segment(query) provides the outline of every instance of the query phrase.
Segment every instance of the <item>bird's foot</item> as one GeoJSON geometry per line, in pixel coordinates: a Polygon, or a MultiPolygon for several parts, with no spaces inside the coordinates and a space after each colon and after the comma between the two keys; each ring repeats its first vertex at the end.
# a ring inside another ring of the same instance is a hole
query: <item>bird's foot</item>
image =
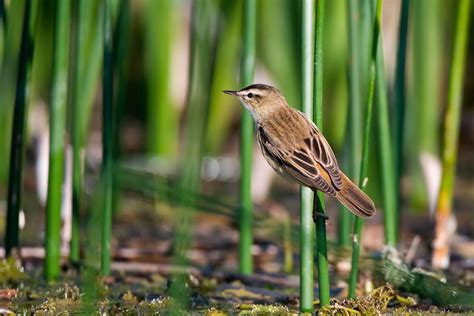
{"type": "Polygon", "coordinates": [[[313,220],[316,224],[316,220],[319,218],[321,218],[325,220],[328,220],[329,218],[326,214],[318,212],[313,212],[313,220]]]}

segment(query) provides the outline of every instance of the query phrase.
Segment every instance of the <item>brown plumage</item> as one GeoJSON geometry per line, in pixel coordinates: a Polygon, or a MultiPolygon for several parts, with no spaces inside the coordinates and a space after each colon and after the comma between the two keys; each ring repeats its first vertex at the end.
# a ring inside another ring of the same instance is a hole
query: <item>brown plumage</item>
{"type": "Polygon", "coordinates": [[[339,168],[334,153],[326,140],[314,123],[302,113],[290,107],[281,93],[276,89],[270,86],[262,84],[255,84],[237,91],[223,91],[226,93],[237,97],[241,102],[251,113],[256,123],[256,129],[257,139],[263,154],[268,162],[276,172],[288,179],[299,183],[310,188],[314,191],[319,190],[337,199],[358,217],[371,217],[375,212],[374,202],[348,178],[339,168]]]}

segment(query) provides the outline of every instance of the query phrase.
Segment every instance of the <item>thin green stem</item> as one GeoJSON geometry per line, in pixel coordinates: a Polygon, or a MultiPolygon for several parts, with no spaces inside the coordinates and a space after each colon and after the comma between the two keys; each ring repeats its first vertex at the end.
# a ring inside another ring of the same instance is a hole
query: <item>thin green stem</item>
{"type": "Polygon", "coordinates": [[[171,55],[176,32],[173,27],[168,27],[173,24],[177,2],[172,0],[164,0],[160,1],[150,0],[146,4],[146,43],[145,57],[147,82],[148,86],[147,93],[147,150],[150,155],[159,156],[163,158],[171,159],[176,156],[178,129],[178,114],[170,96],[170,89],[171,55]]]}
{"type": "Polygon", "coordinates": [[[449,261],[449,240],[448,242],[449,230],[448,223],[452,212],[453,194],[455,180],[460,124],[463,93],[463,86],[466,60],[467,42],[468,44],[470,10],[471,0],[461,0],[459,3],[453,51],[450,70],[448,92],[446,113],[444,123],[443,147],[442,156],[442,176],[436,216],[436,235],[433,243],[434,249],[432,256],[432,263],[435,268],[447,268],[449,261]]]}
{"type": "Polygon", "coordinates": [[[77,94],[79,106],[82,108],[80,126],[81,139],[82,143],[81,146],[84,147],[84,143],[89,130],[89,124],[91,112],[101,70],[104,46],[103,45],[103,35],[101,31],[104,28],[101,25],[103,17],[101,7],[101,1],[79,1],[81,21],[79,27],[79,34],[80,52],[78,57],[80,85],[81,85],[80,93],[77,94]]]}
{"type": "Polygon", "coordinates": [[[396,191],[396,180],[394,165],[392,141],[390,133],[390,125],[388,103],[388,98],[387,87],[385,78],[384,59],[382,47],[382,37],[380,34],[378,40],[378,47],[376,63],[376,82],[375,86],[376,92],[376,96],[377,132],[379,155],[378,159],[380,164],[381,184],[384,214],[384,222],[385,242],[388,246],[395,247],[397,242],[396,228],[397,224],[396,215],[396,202],[397,198],[396,191]]]}
{"type": "Polygon", "coordinates": [[[6,29],[6,16],[5,5],[4,0],[0,0],[0,73],[2,70],[2,66],[1,61],[3,61],[3,57],[5,53],[5,49],[6,29]]]}
{"type": "Polygon", "coordinates": [[[82,205],[83,165],[84,145],[88,129],[85,127],[88,125],[90,110],[93,101],[93,97],[97,82],[100,65],[102,51],[102,32],[94,30],[92,34],[91,28],[97,26],[100,15],[100,11],[97,6],[101,3],[97,1],[86,1],[74,0],[73,5],[77,7],[73,12],[73,17],[71,45],[71,55],[76,57],[71,58],[70,75],[71,128],[72,162],[72,224],[70,258],[73,262],[80,260],[80,217],[82,205]]]}
{"type": "MultiPolygon", "coordinates": [[[[395,217],[397,221],[399,221],[400,217],[399,212],[401,195],[400,197],[400,181],[402,173],[403,159],[403,142],[405,126],[405,79],[406,57],[406,51],[408,35],[409,0],[403,0],[401,8],[400,19],[397,54],[396,69],[394,88],[394,107],[395,111],[394,115],[395,121],[393,126],[394,130],[393,139],[394,146],[395,168],[394,174],[395,176],[395,198],[396,196],[395,207],[396,213],[395,217]]],[[[397,223],[395,235],[398,235],[398,222],[397,223]]]]}
{"type": "MultiPolygon", "coordinates": [[[[347,0],[348,27],[350,52],[349,57],[349,107],[346,133],[347,163],[347,171],[352,180],[357,182],[359,178],[360,160],[360,155],[362,139],[362,129],[361,125],[362,121],[361,115],[362,111],[361,83],[362,73],[361,68],[364,63],[361,57],[361,45],[359,28],[360,28],[358,0],[347,0]]],[[[354,216],[342,205],[341,210],[339,215],[338,242],[340,246],[347,247],[350,245],[350,226],[353,221],[354,216]]]]}
{"type": "Polygon", "coordinates": [[[70,260],[76,263],[80,258],[80,208],[81,186],[81,168],[80,163],[81,159],[80,154],[80,122],[80,108],[76,101],[78,89],[78,70],[79,39],[78,32],[80,20],[79,0],[72,0],[72,12],[70,50],[69,81],[69,90],[68,97],[69,107],[72,113],[71,118],[71,128],[72,158],[72,214],[70,250],[70,260]]]}
{"type": "MultiPolygon", "coordinates": [[[[362,155],[360,171],[359,187],[363,190],[365,189],[367,182],[366,178],[367,174],[371,128],[373,103],[376,74],[376,63],[378,48],[378,42],[382,8],[382,0],[377,0],[376,14],[373,25],[373,37],[371,53],[371,58],[369,72],[369,77],[367,94],[367,103],[365,115],[364,129],[363,136],[362,155]]],[[[362,226],[362,219],[356,216],[354,226],[354,234],[352,244],[352,251],[351,270],[349,284],[349,297],[354,299],[357,284],[358,274],[358,266],[360,254],[360,245],[362,226]]]]}
{"type": "MultiPolygon", "coordinates": [[[[310,188],[301,187],[300,194],[300,286],[300,312],[313,312],[314,284],[314,278],[313,255],[314,224],[312,216],[313,202],[314,195],[310,188]]],[[[302,110],[308,117],[313,118],[313,93],[314,67],[313,63],[314,59],[314,2],[311,0],[304,0],[301,7],[302,21],[302,83],[302,110]]]]}
{"type": "Polygon", "coordinates": [[[101,173],[103,206],[102,215],[102,237],[101,260],[101,271],[102,275],[108,275],[110,272],[111,248],[112,208],[112,188],[113,140],[113,73],[112,50],[112,29],[111,22],[112,16],[111,12],[112,8],[111,1],[103,0],[102,4],[103,16],[104,63],[103,68],[103,124],[102,128],[103,142],[103,159],[101,173]]]}
{"type": "Polygon", "coordinates": [[[459,129],[462,101],[462,92],[465,68],[467,43],[471,0],[461,0],[459,5],[453,54],[450,73],[450,78],[448,90],[448,96],[444,130],[442,160],[443,160],[443,172],[439,200],[438,211],[446,212],[450,212],[452,207],[452,199],[456,164],[459,133],[459,129]]]}
{"type": "MultiPolygon", "coordinates": [[[[246,275],[252,274],[253,270],[252,253],[251,249],[252,245],[252,213],[251,184],[252,162],[253,133],[254,125],[251,116],[247,111],[243,111],[242,115],[241,132],[241,148],[240,152],[241,168],[240,191],[241,208],[239,214],[239,228],[240,232],[239,253],[239,272],[246,275]]],[[[253,82],[255,66],[256,28],[256,0],[245,0],[243,12],[243,57],[241,65],[241,87],[247,86],[253,82]]]]}
{"type": "Polygon", "coordinates": [[[68,62],[69,28],[70,1],[65,1],[57,0],[56,5],[54,35],[53,66],[53,81],[52,96],[50,114],[50,145],[48,177],[48,189],[46,209],[45,268],[45,276],[47,280],[57,279],[60,273],[61,213],[62,190],[64,163],[64,144],[66,117],[68,62]]]}
{"type": "MultiPolygon", "coordinates": [[[[314,120],[321,132],[323,129],[323,54],[324,50],[323,43],[324,28],[325,6],[325,0],[318,0],[317,4],[316,17],[315,63],[314,72],[314,120]]],[[[320,305],[322,307],[330,304],[330,292],[327,249],[326,219],[322,216],[316,216],[315,222],[316,234],[316,244],[319,292],[320,305]]],[[[313,212],[324,214],[325,210],[324,203],[324,194],[318,191],[314,199],[313,212]]]]}
{"type": "MultiPolygon", "coordinates": [[[[187,102],[187,109],[185,121],[186,126],[184,140],[185,138],[184,155],[185,159],[181,162],[179,187],[197,192],[200,190],[200,179],[202,160],[202,152],[207,122],[210,94],[210,90],[214,72],[216,47],[218,42],[219,28],[217,24],[217,6],[215,1],[197,0],[192,3],[190,58],[190,71],[187,102]]],[[[180,198],[183,206],[178,208],[175,215],[174,224],[174,263],[178,265],[186,265],[188,262],[186,254],[190,244],[192,231],[191,226],[194,214],[195,197],[189,198],[184,195],[180,198]]],[[[189,301],[188,290],[185,277],[182,273],[177,273],[175,282],[171,286],[170,293],[177,303],[177,308],[186,308],[189,301]]]]}
{"type": "Polygon", "coordinates": [[[38,5],[37,1],[26,0],[24,9],[22,33],[21,37],[20,56],[18,63],[18,72],[15,95],[12,132],[11,136],[10,157],[9,177],[7,203],[7,219],[5,241],[5,248],[7,257],[11,253],[12,249],[19,247],[19,214],[22,197],[21,193],[25,140],[25,129],[27,117],[28,90],[31,66],[31,58],[33,55],[33,39],[36,23],[37,9],[38,5]]]}
{"type": "Polygon", "coordinates": [[[5,13],[4,20],[4,31],[5,36],[1,62],[0,81],[0,117],[5,118],[0,126],[0,181],[4,182],[8,181],[9,169],[9,160],[11,153],[10,149],[12,133],[13,117],[16,88],[17,83],[18,67],[21,54],[20,49],[22,37],[22,28],[24,20],[24,10],[26,1],[10,1],[8,5],[8,9],[5,13]]]}
{"type": "Polygon", "coordinates": [[[442,0],[420,0],[410,1],[411,19],[411,50],[412,65],[409,76],[410,82],[409,88],[410,102],[406,108],[407,114],[406,135],[417,135],[406,142],[406,167],[410,176],[410,184],[408,194],[410,206],[419,210],[436,207],[430,201],[431,196],[427,182],[431,182],[431,179],[425,180],[422,171],[423,166],[420,162],[421,154],[430,156],[435,159],[439,156],[439,138],[440,114],[442,95],[441,88],[444,84],[444,66],[446,57],[445,47],[447,45],[441,34],[445,33],[446,23],[441,23],[446,12],[444,8],[446,1],[442,0]]]}

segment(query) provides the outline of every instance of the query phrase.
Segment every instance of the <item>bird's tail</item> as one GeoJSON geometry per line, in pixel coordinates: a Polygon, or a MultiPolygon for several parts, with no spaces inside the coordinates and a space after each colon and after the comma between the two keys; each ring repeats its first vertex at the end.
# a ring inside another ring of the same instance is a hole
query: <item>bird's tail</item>
{"type": "Polygon", "coordinates": [[[340,174],[342,179],[343,184],[341,190],[337,192],[336,198],[353,213],[358,216],[363,218],[367,217],[371,217],[375,212],[375,206],[372,200],[348,178],[345,174],[341,172],[340,174]]]}

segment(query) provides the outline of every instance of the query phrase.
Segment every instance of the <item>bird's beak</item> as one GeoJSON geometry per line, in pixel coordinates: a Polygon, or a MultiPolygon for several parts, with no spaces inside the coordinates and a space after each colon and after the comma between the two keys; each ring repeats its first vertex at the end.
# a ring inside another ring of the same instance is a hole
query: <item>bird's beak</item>
{"type": "Polygon", "coordinates": [[[226,94],[234,96],[238,96],[237,91],[227,90],[222,91],[226,94]]]}

